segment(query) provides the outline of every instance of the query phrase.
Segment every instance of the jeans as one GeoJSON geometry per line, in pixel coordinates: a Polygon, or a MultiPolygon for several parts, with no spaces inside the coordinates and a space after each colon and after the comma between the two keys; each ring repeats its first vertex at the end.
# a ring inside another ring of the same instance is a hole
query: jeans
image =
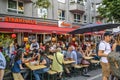
{"type": "Polygon", "coordinates": [[[26,68],[22,69],[20,72],[23,76],[24,79],[28,79],[27,78],[30,72],[30,70],[26,68]]]}
{"type": "Polygon", "coordinates": [[[34,69],[33,74],[35,78],[35,80],[41,80],[41,78],[40,74],[47,72],[49,69],[50,68],[42,68],[44,69],[35,70],[34,69]]]}

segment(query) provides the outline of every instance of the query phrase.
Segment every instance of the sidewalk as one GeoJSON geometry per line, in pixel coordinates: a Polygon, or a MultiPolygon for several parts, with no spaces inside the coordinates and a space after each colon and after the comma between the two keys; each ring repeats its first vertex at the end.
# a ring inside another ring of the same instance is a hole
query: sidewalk
{"type": "Polygon", "coordinates": [[[90,77],[85,77],[80,75],[80,76],[69,78],[66,79],[69,80],[102,80],[102,78],[101,69],[96,69],[98,70],[93,70],[87,73],[91,75],[90,77]]]}

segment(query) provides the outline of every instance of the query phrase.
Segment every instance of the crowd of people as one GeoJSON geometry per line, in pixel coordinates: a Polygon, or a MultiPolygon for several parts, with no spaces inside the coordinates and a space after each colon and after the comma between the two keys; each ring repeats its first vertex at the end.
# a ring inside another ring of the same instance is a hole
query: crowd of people
{"type": "MultiPolygon", "coordinates": [[[[80,43],[76,42],[73,42],[68,44],[68,42],[62,42],[64,41],[48,43],[45,44],[41,43],[39,44],[34,38],[31,43],[30,45],[28,42],[22,43],[22,45],[20,46],[16,43],[13,42],[10,44],[8,53],[5,53],[9,55],[11,61],[13,60],[12,64],[13,64],[11,71],[15,73],[21,73],[26,75],[23,75],[24,79],[26,79],[29,74],[29,70],[24,65],[24,63],[31,61],[37,60],[38,64],[42,64],[46,66],[46,68],[41,69],[32,71],[35,78],[35,80],[41,80],[41,78],[40,74],[43,73],[44,73],[51,69],[54,71],[60,72],[59,73],[59,78],[58,80],[62,77],[62,73],[65,68],[65,71],[67,76],[71,76],[71,70],[69,69],[69,65],[65,65],[63,70],[63,64],[64,60],[74,60],[75,62],[71,64],[72,68],[75,65],[85,64],[81,62],[84,60],[84,57],[88,57],[92,56],[94,60],[100,60],[100,63],[102,67],[103,80],[108,80],[108,79],[110,75],[110,68],[109,63],[107,59],[107,57],[111,51],[115,51],[120,52],[120,34],[117,34],[114,39],[114,44],[112,45],[111,46],[110,42],[112,38],[112,35],[109,33],[105,33],[103,37],[103,40],[100,41],[98,49],[98,55],[96,50],[97,46],[97,43],[95,43],[92,41],[84,41],[80,43]],[[53,59],[51,63],[51,60],[46,56],[48,55],[53,55],[53,59]],[[30,58],[31,59],[26,59],[26,58],[30,58]]],[[[2,80],[4,75],[4,70],[6,65],[6,61],[3,55],[2,56],[2,52],[0,52],[0,80],[2,80]]],[[[89,60],[86,64],[88,65],[90,64],[89,60]]]]}

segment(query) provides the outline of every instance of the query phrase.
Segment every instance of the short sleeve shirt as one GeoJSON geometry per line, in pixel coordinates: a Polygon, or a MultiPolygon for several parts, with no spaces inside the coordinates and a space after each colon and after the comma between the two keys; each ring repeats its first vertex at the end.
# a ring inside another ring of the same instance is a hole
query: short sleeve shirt
{"type": "MultiPolygon", "coordinates": [[[[104,54],[109,54],[111,52],[111,48],[110,44],[104,41],[101,41],[99,45],[99,50],[103,50],[104,52],[104,54]]],[[[108,63],[107,57],[101,57],[101,62],[108,63]]]]}
{"type": "Polygon", "coordinates": [[[0,69],[5,69],[6,65],[6,60],[1,52],[0,53],[0,69]]]}
{"type": "Polygon", "coordinates": [[[12,68],[12,72],[19,73],[21,70],[19,65],[23,63],[21,62],[23,61],[19,60],[15,62],[13,67],[12,68]]]}

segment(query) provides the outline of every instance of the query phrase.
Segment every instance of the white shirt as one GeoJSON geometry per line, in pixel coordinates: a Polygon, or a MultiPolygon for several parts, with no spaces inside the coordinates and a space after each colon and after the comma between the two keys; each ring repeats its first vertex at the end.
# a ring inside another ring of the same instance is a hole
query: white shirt
{"type": "MultiPolygon", "coordinates": [[[[104,54],[109,54],[111,52],[111,48],[110,44],[104,41],[101,41],[99,45],[99,50],[103,50],[104,52],[104,54]]],[[[101,57],[101,60],[99,61],[106,63],[108,63],[107,57],[101,57]]]]}
{"type": "Polygon", "coordinates": [[[0,51],[0,69],[5,69],[6,65],[6,60],[2,53],[0,51]]]}

